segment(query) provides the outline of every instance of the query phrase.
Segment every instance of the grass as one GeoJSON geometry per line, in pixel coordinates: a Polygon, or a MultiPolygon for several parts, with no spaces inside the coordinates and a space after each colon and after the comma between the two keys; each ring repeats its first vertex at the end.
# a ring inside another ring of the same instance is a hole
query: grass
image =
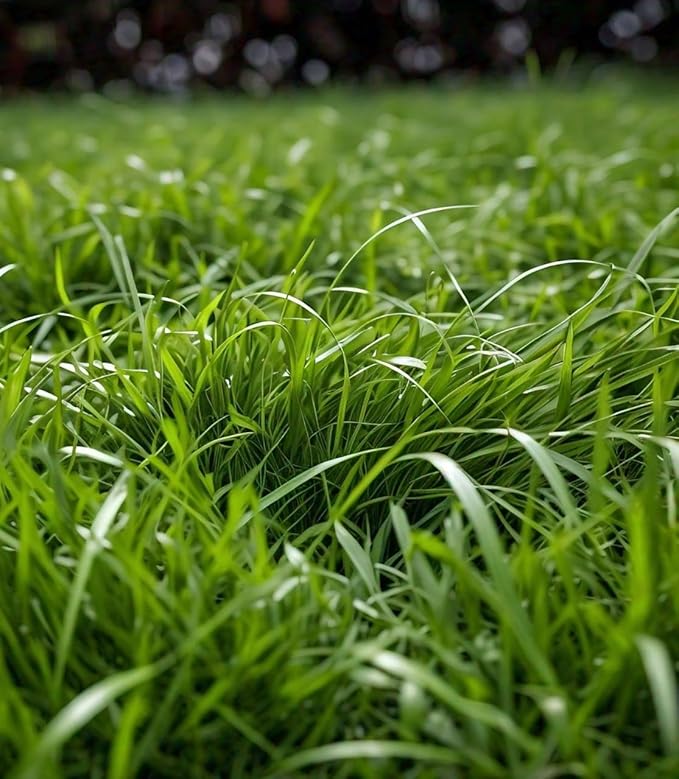
{"type": "Polygon", "coordinates": [[[353,96],[343,92],[277,98],[267,103],[212,99],[190,104],[26,100],[3,107],[0,187],[0,768],[12,779],[206,777],[675,777],[679,771],[679,548],[677,495],[679,472],[679,231],[679,142],[674,83],[618,77],[579,89],[555,85],[513,90],[481,86],[455,92],[419,89],[353,96]]]}

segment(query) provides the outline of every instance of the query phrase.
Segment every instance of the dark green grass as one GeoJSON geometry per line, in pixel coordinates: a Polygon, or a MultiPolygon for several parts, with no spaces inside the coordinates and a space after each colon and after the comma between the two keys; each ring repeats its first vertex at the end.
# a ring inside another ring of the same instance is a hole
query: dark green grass
{"type": "Polygon", "coordinates": [[[679,232],[679,114],[671,82],[617,80],[579,90],[555,87],[286,97],[264,104],[219,99],[195,104],[27,101],[3,107],[0,186],[0,775],[12,777],[426,777],[675,777],[679,772],[679,549],[677,492],[679,472],[679,232]]]}

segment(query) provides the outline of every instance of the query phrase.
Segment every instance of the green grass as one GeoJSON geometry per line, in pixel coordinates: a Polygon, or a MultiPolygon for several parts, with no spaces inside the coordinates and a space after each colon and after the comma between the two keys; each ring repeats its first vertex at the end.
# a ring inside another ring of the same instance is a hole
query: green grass
{"type": "Polygon", "coordinates": [[[679,709],[676,674],[679,657],[679,243],[679,113],[674,82],[608,80],[580,90],[555,85],[526,90],[481,86],[464,90],[286,96],[261,104],[224,98],[189,104],[25,101],[3,107],[0,188],[0,774],[14,779],[206,777],[674,777],[679,775],[679,709]]]}

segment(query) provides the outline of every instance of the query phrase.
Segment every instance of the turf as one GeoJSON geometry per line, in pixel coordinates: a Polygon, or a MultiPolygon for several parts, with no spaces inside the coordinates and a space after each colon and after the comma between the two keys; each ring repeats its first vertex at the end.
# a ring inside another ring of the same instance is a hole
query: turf
{"type": "Polygon", "coordinates": [[[674,777],[679,775],[679,547],[677,498],[679,471],[679,230],[679,111],[675,83],[612,76],[586,86],[423,88],[388,93],[285,95],[265,103],[213,98],[192,103],[28,100],[3,106],[0,191],[0,774],[18,779],[206,777],[674,777]]]}

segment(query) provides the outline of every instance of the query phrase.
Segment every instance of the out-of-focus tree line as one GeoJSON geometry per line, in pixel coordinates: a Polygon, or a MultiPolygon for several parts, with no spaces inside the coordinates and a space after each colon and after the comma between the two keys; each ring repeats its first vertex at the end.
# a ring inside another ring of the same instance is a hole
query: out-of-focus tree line
{"type": "Polygon", "coordinates": [[[285,84],[319,85],[332,78],[359,80],[374,83],[411,79],[445,78],[448,74],[513,71],[530,55],[544,69],[562,66],[580,57],[628,60],[642,65],[677,66],[679,62],[679,0],[468,0],[245,0],[236,3],[217,0],[0,0],[0,89],[7,94],[25,89],[139,88],[144,90],[179,93],[199,84],[237,88],[260,96],[285,84]]]}

